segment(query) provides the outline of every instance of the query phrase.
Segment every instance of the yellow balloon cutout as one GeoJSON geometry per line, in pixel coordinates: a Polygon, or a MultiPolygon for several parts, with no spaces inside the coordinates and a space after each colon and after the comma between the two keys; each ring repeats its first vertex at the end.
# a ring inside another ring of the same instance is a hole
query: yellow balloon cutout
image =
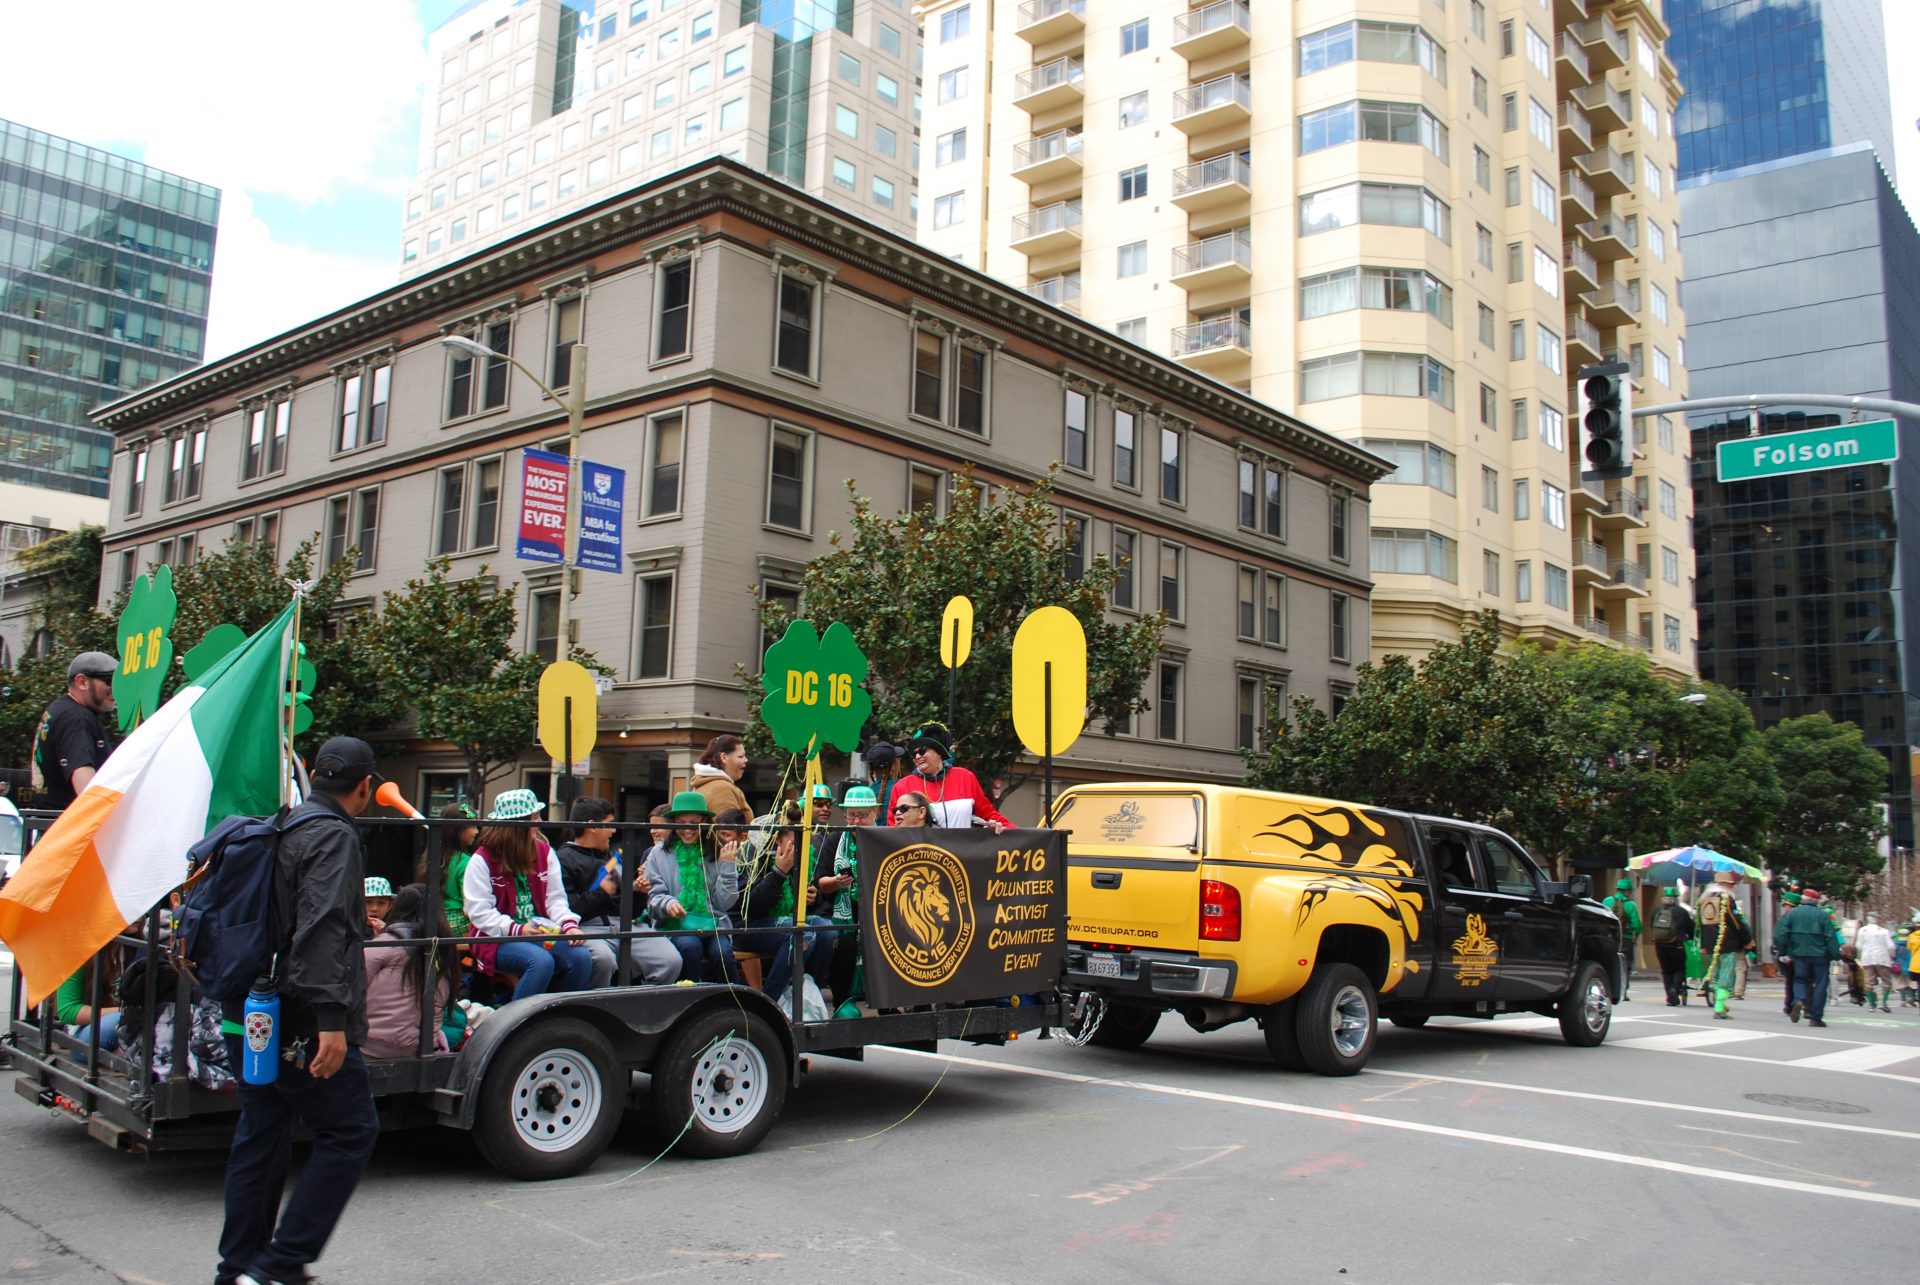
{"type": "Polygon", "coordinates": [[[1035,755],[1059,754],[1071,746],[1084,729],[1087,700],[1087,649],[1084,631],[1075,615],[1063,607],[1049,606],[1034,610],[1019,626],[1013,645],[1011,666],[1012,710],[1016,734],[1025,748],[1035,755]],[[1051,686],[1051,719],[1048,727],[1047,708],[1049,682],[1051,686]]]}
{"type": "Polygon", "coordinates": [[[544,667],[538,684],[538,741],[552,759],[571,764],[587,758],[597,741],[597,690],[592,673],[576,662],[560,661],[544,667]],[[567,736],[566,701],[572,700],[570,741],[567,736]]]}
{"type": "Polygon", "coordinates": [[[940,634],[940,659],[945,668],[956,669],[965,664],[970,654],[974,619],[973,606],[969,598],[963,595],[957,595],[950,599],[944,610],[940,634]]]}

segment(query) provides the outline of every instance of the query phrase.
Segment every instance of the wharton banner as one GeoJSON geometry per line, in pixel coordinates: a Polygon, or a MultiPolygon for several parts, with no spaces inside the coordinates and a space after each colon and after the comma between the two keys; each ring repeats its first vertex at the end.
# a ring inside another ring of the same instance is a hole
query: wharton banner
{"type": "Polygon", "coordinates": [[[580,526],[576,565],[584,569],[621,572],[622,526],[625,469],[581,460],[580,526]]]}
{"type": "Polygon", "coordinates": [[[865,982],[868,999],[878,1009],[981,1000],[1052,990],[1059,984],[1063,968],[1066,912],[1064,831],[919,828],[871,827],[855,830],[865,982]]]}

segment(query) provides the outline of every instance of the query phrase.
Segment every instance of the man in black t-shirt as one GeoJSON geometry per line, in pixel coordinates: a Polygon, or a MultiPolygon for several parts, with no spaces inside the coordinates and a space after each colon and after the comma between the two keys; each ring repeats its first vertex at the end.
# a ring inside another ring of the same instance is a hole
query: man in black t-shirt
{"type": "Polygon", "coordinates": [[[111,683],[119,664],[113,656],[90,650],[74,657],[69,666],[67,690],[49,705],[35,734],[32,755],[33,780],[39,792],[38,806],[64,810],[86,787],[111,752],[99,716],[113,713],[115,706],[111,683]]]}

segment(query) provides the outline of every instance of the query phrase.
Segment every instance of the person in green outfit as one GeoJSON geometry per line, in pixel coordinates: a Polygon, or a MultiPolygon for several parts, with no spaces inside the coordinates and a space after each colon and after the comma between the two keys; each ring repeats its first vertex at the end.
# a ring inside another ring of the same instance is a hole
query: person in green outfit
{"type": "Polygon", "coordinates": [[[1632,879],[1623,876],[1616,883],[1616,892],[1602,903],[1615,913],[1621,924],[1622,984],[1621,1002],[1627,1002],[1631,974],[1637,955],[1637,941],[1643,930],[1643,924],[1636,904],[1632,879]]]}
{"type": "MultiPolygon", "coordinates": [[[[443,882],[444,910],[449,924],[455,935],[468,935],[469,921],[464,908],[464,874],[478,841],[479,827],[471,823],[476,818],[473,809],[464,803],[454,802],[442,808],[438,816],[447,823],[465,819],[470,824],[460,825],[448,824],[435,828],[434,840],[440,847],[443,882]]],[[[423,882],[426,874],[423,868],[420,876],[423,882]]]]}
{"type": "Polygon", "coordinates": [[[838,930],[830,977],[837,1005],[835,1016],[840,1019],[860,1016],[858,1001],[864,998],[863,971],[857,920],[859,891],[855,828],[878,825],[879,798],[868,784],[849,787],[841,801],[847,827],[841,831],[832,858],[832,876],[836,882],[832,890],[831,916],[838,930]]]}
{"type": "Polygon", "coordinates": [[[1696,914],[1699,948],[1707,966],[1702,989],[1710,986],[1716,1020],[1731,1020],[1727,1006],[1735,988],[1739,959],[1752,945],[1752,937],[1733,895],[1739,876],[1730,870],[1715,873],[1715,883],[1701,898],[1696,914]]]}

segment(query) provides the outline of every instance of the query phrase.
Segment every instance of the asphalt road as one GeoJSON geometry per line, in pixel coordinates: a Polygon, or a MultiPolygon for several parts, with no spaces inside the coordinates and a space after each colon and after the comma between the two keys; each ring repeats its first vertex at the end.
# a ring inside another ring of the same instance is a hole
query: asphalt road
{"type": "MultiPolygon", "coordinates": [[[[1276,1072],[1251,1025],[1198,1036],[1169,1016],[1146,1048],[1125,1054],[1026,1038],[1004,1049],[945,1046],[938,1055],[875,1049],[863,1065],[818,1058],[775,1131],[755,1155],[722,1162],[659,1157],[664,1142],[636,1121],[588,1175],[554,1184],[516,1184],[493,1175],[462,1135],[431,1133],[387,1138],[319,1269],[328,1282],[636,1282],[658,1280],[1377,1282],[1619,1281],[1911,1282],[1920,1221],[1920,1009],[1879,1016],[1836,1005],[1824,1031],[1787,1023],[1776,984],[1756,983],[1730,1023],[1710,1022],[1703,1007],[1669,1008],[1642,982],[1601,1049],[1569,1049],[1549,1020],[1439,1021],[1420,1033],[1386,1028],[1368,1072],[1342,1081],[1276,1072]]],[[[9,1092],[0,1098],[0,1281],[207,1282],[220,1219],[221,1157],[122,1157],[9,1092]]]]}

